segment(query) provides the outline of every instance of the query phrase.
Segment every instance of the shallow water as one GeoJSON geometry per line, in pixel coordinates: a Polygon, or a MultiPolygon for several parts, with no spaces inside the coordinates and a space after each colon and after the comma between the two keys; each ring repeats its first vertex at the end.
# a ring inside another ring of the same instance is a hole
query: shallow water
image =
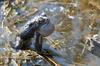
{"type": "MultiPolygon", "coordinates": [[[[48,48],[54,52],[56,52],[62,56],[63,57],[53,57],[61,64],[63,65],[61,66],[68,66],[75,65],[75,59],[79,52],[81,55],[82,49],[78,48],[77,49],[77,45],[83,42],[80,41],[86,36],[87,36],[87,34],[91,31],[89,27],[89,24],[83,21],[84,20],[87,18],[84,19],[84,15],[79,11],[78,12],[79,6],[77,6],[74,8],[72,9],[76,12],[72,15],[71,16],[69,12],[66,12],[70,9],[70,5],[63,4],[57,1],[58,2],[56,2],[52,0],[47,0],[49,1],[31,1],[31,2],[29,1],[25,6],[29,7],[30,9],[32,5],[33,6],[37,8],[38,10],[34,15],[28,18],[28,20],[23,23],[19,24],[17,24],[17,28],[14,28],[19,30],[21,31],[24,29],[20,29],[25,27],[23,25],[28,22],[32,19],[34,18],[34,16],[41,14],[43,12],[45,12],[48,16],[53,24],[54,24],[56,28],[54,33],[48,37],[46,37],[46,42],[43,43],[46,44],[44,48],[48,48]],[[60,58],[60,62],[59,60],[60,58]],[[82,29],[84,30],[81,30],[82,29]],[[62,62],[64,63],[61,63],[62,62]]],[[[16,32],[15,34],[14,34],[8,31],[7,28],[3,27],[5,28],[0,28],[0,52],[1,56],[4,55],[6,55],[6,51],[13,51],[13,49],[9,48],[9,41],[12,41],[15,37],[16,32]]],[[[98,57],[94,55],[87,51],[85,51],[87,52],[83,55],[81,60],[80,60],[79,66],[81,66],[80,64],[82,64],[84,66],[99,66],[99,63],[100,61],[98,57]]],[[[1,8],[0,9],[0,26],[2,23],[1,24],[3,17],[3,16],[1,8]]],[[[46,66],[45,62],[42,62],[41,60],[37,60],[37,61],[34,61],[34,63],[38,64],[38,61],[41,61],[40,64],[45,64],[41,66],[45,66],[44,65],[46,66]]],[[[27,11],[22,11],[24,15],[27,11]]],[[[100,28],[97,26],[99,30],[100,30],[100,28]]],[[[78,4],[77,2],[74,4],[78,4]]],[[[25,64],[26,65],[21,65],[23,66],[27,65],[25,64]]],[[[73,7],[72,5],[71,7],[73,7]]],[[[87,17],[89,17],[88,15],[87,17]]],[[[14,61],[13,63],[15,63],[14,61]]],[[[88,18],[87,19],[88,21],[88,18]]]]}

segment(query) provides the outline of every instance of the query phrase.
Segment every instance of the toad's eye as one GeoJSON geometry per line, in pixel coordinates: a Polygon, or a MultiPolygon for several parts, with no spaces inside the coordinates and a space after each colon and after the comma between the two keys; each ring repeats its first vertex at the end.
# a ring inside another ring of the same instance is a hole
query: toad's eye
{"type": "Polygon", "coordinates": [[[45,22],[45,19],[41,18],[38,19],[39,23],[45,22]]]}

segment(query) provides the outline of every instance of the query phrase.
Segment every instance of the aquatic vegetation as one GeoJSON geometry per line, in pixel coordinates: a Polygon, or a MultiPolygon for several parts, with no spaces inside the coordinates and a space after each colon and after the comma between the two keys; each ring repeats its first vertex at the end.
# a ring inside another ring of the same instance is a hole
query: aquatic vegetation
{"type": "Polygon", "coordinates": [[[0,0],[0,65],[6,65],[12,66],[10,65],[19,66],[30,65],[30,66],[34,65],[47,66],[85,66],[98,66],[100,65],[99,63],[100,59],[98,58],[99,56],[100,55],[93,50],[95,50],[99,51],[99,49],[98,45],[95,44],[96,43],[100,44],[99,40],[100,28],[100,5],[99,0],[12,0],[5,0],[7,1],[0,0]],[[43,49],[44,47],[43,52],[47,53],[42,55],[37,53],[33,50],[35,49],[33,47],[32,50],[20,51],[22,50],[18,51],[14,50],[11,46],[11,43],[14,43],[16,35],[22,31],[23,31],[24,28],[27,28],[24,25],[31,21],[36,15],[40,15],[43,12],[45,12],[48,16],[49,17],[51,22],[55,25],[55,30],[53,34],[49,36],[44,38],[43,49]],[[52,55],[52,57],[47,56],[49,55],[52,55]],[[92,48],[95,46],[96,45],[96,48],[92,48]],[[94,41],[95,43],[92,42],[94,41]]]}

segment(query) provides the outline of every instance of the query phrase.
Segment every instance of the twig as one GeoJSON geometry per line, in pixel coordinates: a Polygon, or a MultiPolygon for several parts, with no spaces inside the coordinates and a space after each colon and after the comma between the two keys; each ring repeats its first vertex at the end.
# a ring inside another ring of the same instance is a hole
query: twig
{"type": "Polygon", "coordinates": [[[33,10],[31,11],[30,11],[24,15],[17,16],[12,18],[8,18],[7,20],[11,23],[5,25],[9,27],[15,24],[16,22],[14,21],[18,20],[22,20],[21,21],[27,20],[28,17],[32,15],[36,12],[37,12],[37,8],[34,12],[33,10]]]}
{"type": "Polygon", "coordinates": [[[61,66],[61,65],[57,63],[54,59],[47,56],[43,56],[48,62],[54,66],[61,66]]]}

